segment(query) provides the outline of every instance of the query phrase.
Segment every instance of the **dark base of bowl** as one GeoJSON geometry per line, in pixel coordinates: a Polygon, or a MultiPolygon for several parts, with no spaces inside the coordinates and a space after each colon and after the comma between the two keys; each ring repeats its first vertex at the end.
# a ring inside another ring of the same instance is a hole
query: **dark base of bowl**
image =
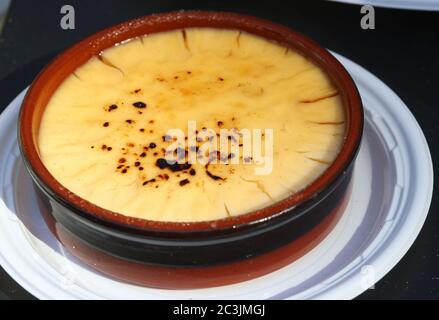
{"type": "Polygon", "coordinates": [[[91,246],[79,238],[67,229],[60,223],[56,221],[45,201],[40,203],[44,218],[51,231],[70,253],[92,268],[106,275],[119,280],[137,285],[166,289],[191,289],[221,286],[250,280],[273,272],[293,262],[307,253],[317,245],[332,231],[344,212],[350,196],[350,184],[348,184],[343,195],[331,211],[320,222],[307,232],[289,243],[271,251],[249,258],[230,263],[206,266],[193,266],[181,267],[149,265],[144,263],[131,261],[108,254],[91,246]]]}
{"type": "Polygon", "coordinates": [[[309,200],[278,214],[251,224],[223,230],[219,229],[208,233],[196,232],[164,234],[134,229],[124,225],[111,225],[97,219],[88,217],[75,208],[62,203],[36,181],[37,188],[42,204],[51,214],[58,224],[87,245],[103,253],[120,259],[151,266],[183,268],[190,267],[206,267],[233,263],[252,258],[273,251],[301,238],[316,227],[337,208],[344,197],[350,181],[352,166],[320,193],[316,194],[309,200]]]}

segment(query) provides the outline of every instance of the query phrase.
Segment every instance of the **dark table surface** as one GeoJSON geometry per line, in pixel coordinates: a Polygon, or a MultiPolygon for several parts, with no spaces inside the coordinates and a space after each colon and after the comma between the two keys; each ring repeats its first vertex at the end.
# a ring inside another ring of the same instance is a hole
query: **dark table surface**
{"type": "MultiPolygon", "coordinates": [[[[382,9],[376,8],[376,30],[363,30],[360,26],[361,15],[359,6],[323,1],[302,0],[298,1],[247,1],[227,0],[207,1],[163,0],[153,1],[103,0],[93,1],[53,0],[39,1],[13,0],[5,27],[0,37],[0,110],[4,109],[18,93],[29,84],[41,68],[57,53],[88,35],[105,27],[136,17],[153,13],[184,9],[220,10],[238,12],[266,18],[291,27],[316,40],[322,45],[343,55],[363,66],[381,79],[397,93],[408,106],[419,122],[427,138],[433,158],[435,172],[439,172],[436,161],[439,151],[439,144],[434,143],[439,136],[439,104],[438,100],[439,82],[439,12],[428,12],[382,9]],[[64,30],[60,28],[60,7],[65,4],[74,5],[76,16],[76,30],[64,30]]],[[[417,240],[401,261],[372,289],[360,295],[358,299],[439,299],[439,217],[435,214],[439,207],[439,196],[435,191],[427,220],[417,240]]],[[[0,268],[0,299],[29,299],[33,298],[0,268]]]]}

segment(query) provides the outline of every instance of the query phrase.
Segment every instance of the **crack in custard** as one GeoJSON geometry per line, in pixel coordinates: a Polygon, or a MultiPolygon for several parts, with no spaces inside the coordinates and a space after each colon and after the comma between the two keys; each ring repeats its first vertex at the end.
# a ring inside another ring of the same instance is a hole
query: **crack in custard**
{"type": "Polygon", "coordinates": [[[101,63],[117,70],[118,71],[125,77],[125,72],[120,68],[115,65],[105,57],[102,54],[102,52],[96,56],[101,63]]]}
{"type": "Polygon", "coordinates": [[[184,45],[184,46],[189,53],[191,53],[191,50],[189,46],[186,30],[184,29],[182,29],[181,32],[184,45]]]}
{"type": "Polygon", "coordinates": [[[339,92],[337,91],[333,93],[331,93],[329,94],[324,96],[312,99],[305,99],[299,100],[300,103],[304,103],[306,104],[318,102],[323,100],[331,98],[339,95],[339,92]]]}

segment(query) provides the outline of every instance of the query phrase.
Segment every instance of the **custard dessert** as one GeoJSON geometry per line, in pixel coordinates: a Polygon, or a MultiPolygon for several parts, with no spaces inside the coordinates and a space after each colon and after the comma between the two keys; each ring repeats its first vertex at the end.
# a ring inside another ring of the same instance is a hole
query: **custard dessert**
{"type": "Polygon", "coordinates": [[[295,51],[263,38],[240,31],[205,28],[190,28],[142,36],[113,47],[92,58],[64,80],[51,98],[43,115],[38,137],[39,155],[49,171],[63,186],[84,199],[101,207],[127,216],[159,221],[176,222],[210,221],[244,214],[270,205],[302,190],[319,177],[336,158],[344,142],[346,117],[339,92],[320,68],[295,51]]]}

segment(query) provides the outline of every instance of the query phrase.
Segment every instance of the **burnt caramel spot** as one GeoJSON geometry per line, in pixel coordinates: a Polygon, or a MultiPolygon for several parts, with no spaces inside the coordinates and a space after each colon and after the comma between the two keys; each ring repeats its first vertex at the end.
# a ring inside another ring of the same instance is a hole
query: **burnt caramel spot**
{"type": "Polygon", "coordinates": [[[220,81],[224,81],[224,78],[220,77],[218,77],[219,82],[220,81]]]}
{"type": "Polygon", "coordinates": [[[121,171],[123,174],[127,173],[127,169],[125,168],[121,171]]]}
{"type": "Polygon", "coordinates": [[[146,130],[142,128],[139,129],[140,132],[144,132],[146,130]]]}
{"type": "Polygon", "coordinates": [[[186,185],[187,184],[191,182],[187,179],[182,179],[184,180],[179,181],[179,185],[182,186],[186,185]]]}
{"type": "Polygon", "coordinates": [[[155,177],[154,179],[153,177],[152,179],[145,181],[141,184],[144,186],[148,184],[148,183],[152,183],[156,181],[155,177]]]}
{"type": "Polygon", "coordinates": [[[137,160],[134,164],[134,166],[138,167],[138,165],[139,167],[141,163],[138,161],[137,160]]]}
{"type": "Polygon", "coordinates": [[[161,158],[158,158],[156,162],[156,166],[160,168],[160,169],[164,169],[168,167],[168,163],[165,159],[161,158]]]}
{"type": "Polygon", "coordinates": [[[218,121],[217,123],[218,127],[222,127],[224,125],[223,121],[218,121]]]}
{"type": "Polygon", "coordinates": [[[104,143],[101,147],[102,150],[106,150],[107,148],[107,147],[104,143]]]}
{"type": "Polygon", "coordinates": [[[141,171],[145,169],[142,167],[138,167],[138,171],[139,170],[141,171]]]}
{"type": "Polygon", "coordinates": [[[149,148],[153,149],[156,148],[157,145],[153,142],[152,141],[149,145],[149,148]]]}
{"type": "Polygon", "coordinates": [[[119,107],[115,104],[113,104],[108,107],[108,111],[110,112],[118,108],[119,107]]]}
{"type": "Polygon", "coordinates": [[[146,108],[146,104],[144,102],[138,101],[139,102],[134,102],[132,105],[137,108],[146,108]]]}
{"type": "Polygon", "coordinates": [[[126,159],[124,158],[120,158],[118,161],[118,163],[122,163],[121,164],[126,162],[126,159]]]}
{"type": "Polygon", "coordinates": [[[225,179],[221,177],[213,174],[207,170],[206,169],[206,174],[211,178],[216,181],[217,180],[223,180],[225,179]]]}
{"type": "Polygon", "coordinates": [[[142,157],[146,157],[146,152],[142,152],[139,156],[142,157]]]}
{"type": "Polygon", "coordinates": [[[135,121],[134,120],[128,119],[124,121],[127,122],[125,123],[131,124],[135,121]]]}
{"type": "Polygon", "coordinates": [[[133,90],[133,93],[137,93],[141,92],[141,89],[137,89],[133,90]]]}
{"type": "Polygon", "coordinates": [[[167,160],[163,158],[160,158],[156,160],[156,166],[160,168],[161,169],[166,169],[166,168],[172,171],[173,172],[177,172],[186,170],[191,168],[191,164],[187,163],[181,163],[181,164],[177,162],[172,163],[168,163],[168,161],[167,160]]]}
{"type": "Polygon", "coordinates": [[[169,175],[165,174],[158,174],[160,175],[156,176],[162,180],[168,180],[169,179],[169,175]]]}
{"type": "Polygon", "coordinates": [[[232,141],[236,143],[238,142],[235,136],[233,135],[228,135],[228,140],[231,141],[232,141]]]}
{"type": "Polygon", "coordinates": [[[190,175],[195,176],[196,174],[196,173],[195,169],[191,168],[189,172],[190,175]]]}
{"type": "Polygon", "coordinates": [[[111,151],[112,149],[112,147],[107,147],[107,151],[111,151]]]}
{"type": "Polygon", "coordinates": [[[103,125],[103,127],[108,127],[109,126],[109,122],[104,122],[103,125]]]}
{"type": "Polygon", "coordinates": [[[154,123],[154,120],[149,120],[149,123],[152,124],[154,123]]]}

